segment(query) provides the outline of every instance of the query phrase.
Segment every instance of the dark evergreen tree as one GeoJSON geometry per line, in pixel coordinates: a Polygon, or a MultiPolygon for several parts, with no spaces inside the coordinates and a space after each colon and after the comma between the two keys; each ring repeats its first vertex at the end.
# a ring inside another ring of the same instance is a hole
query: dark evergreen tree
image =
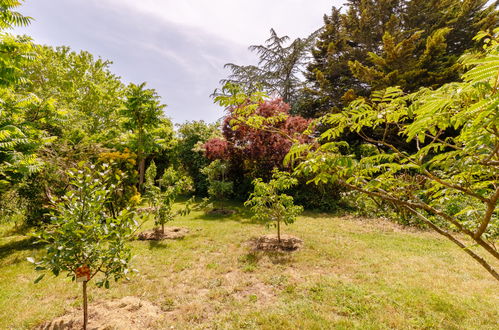
{"type": "Polygon", "coordinates": [[[347,11],[333,7],[331,15],[324,17],[325,25],[312,52],[314,61],[308,66],[307,78],[309,86],[304,90],[306,97],[299,102],[298,113],[304,116],[314,117],[327,112],[338,111],[359,95],[368,96],[371,91],[397,85],[409,93],[424,86],[435,87],[457,79],[460,69],[457,59],[466,50],[475,47],[471,37],[481,30],[485,30],[498,26],[498,2],[489,3],[485,0],[347,0],[347,11]]]}
{"type": "MultiPolygon", "coordinates": [[[[273,96],[282,98],[287,103],[293,106],[299,98],[299,92],[302,88],[303,80],[303,71],[310,58],[310,51],[317,35],[318,31],[305,38],[297,38],[291,42],[288,36],[278,36],[274,29],[270,29],[270,36],[263,45],[253,45],[249,47],[250,51],[256,52],[259,57],[259,61],[257,66],[253,65],[242,66],[231,63],[225,65],[231,72],[228,78],[221,80],[221,84],[232,83],[242,85],[248,94],[260,89],[273,96]]],[[[216,90],[214,94],[220,93],[220,90],[216,90]]]]}

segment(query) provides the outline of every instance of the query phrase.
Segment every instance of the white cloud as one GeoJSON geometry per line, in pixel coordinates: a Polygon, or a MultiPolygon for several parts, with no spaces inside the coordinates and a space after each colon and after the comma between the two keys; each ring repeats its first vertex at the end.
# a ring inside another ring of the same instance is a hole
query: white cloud
{"type": "Polygon", "coordinates": [[[176,122],[198,119],[213,121],[222,116],[223,110],[217,106],[209,96],[227,74],[223,67],[224,63],[250,64],[256,62],[256,56],[246,49],[250,44],[261,44],[268,38],[270,27],[275,28],[279,35],[288,35],[293,38],[305,36],[323,25],[322,16],[330,12],[331,6],[341,4],[342,0],[211,0],[28,0],[20,10],[24,14],[35,17],[35,21],[27,28],[18,29],[18,33],[26,33],[34,37],[36,42],[54,45],[67,45],[75,49],[85,49],[98,56],[114,61],[111,70],[123,78],[125,82],[148,82],[148,87],[156,89],[168,106],[166,113],[176,122]]]}
{"type": "Polygon", "coordinates": [[[344,0],[215,0],[211,1],[203,0],[143,0],[139,1],[133,0],[100,0],[116,6],[124,6],[156,16],[167,21],[203,29],[204,31],[246,46],[251,44],[262,43],[268,36],[270,28],[274,28],[279,35],[288,35],[293,38],[306,36],[322,25],[322,18],[325,13],[329,13],[333,5],[340,6],[344,0]]]}

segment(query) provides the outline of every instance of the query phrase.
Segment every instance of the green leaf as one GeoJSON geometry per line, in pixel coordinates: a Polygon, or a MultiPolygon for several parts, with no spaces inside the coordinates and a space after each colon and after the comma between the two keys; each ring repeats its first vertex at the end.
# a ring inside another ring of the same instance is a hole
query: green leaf
{"type": "Polygon", "coordinates": [[[44,278],[45,274],[41,274],[41,275],[37,277],[34,281],[35,284],[39,282],[44,278]]]}

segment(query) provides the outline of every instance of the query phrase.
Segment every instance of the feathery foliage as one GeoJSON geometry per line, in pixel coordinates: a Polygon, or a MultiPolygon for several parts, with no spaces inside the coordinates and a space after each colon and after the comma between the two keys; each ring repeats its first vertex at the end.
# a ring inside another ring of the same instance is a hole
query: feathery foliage
{"type": "Polygon", "coordinates": [[[339,183],[348,188],[394,203],[408,211],[427,225],[451,240],[476,260],[499,281],[499,274],[480,254],[484,252],[490,257],[499,259],[499,254],[496,245],[499,234],[499,212],[497,208],[499,194],[499,28],[492,33],[482,32],[475,38],[485,42],[485,51],[462,57],[462,64],[469,69],[462,77],[464,81],[446,84],[436,90],[424,89],[418,92],[406,95],[398,88],[392,87],[373,93],[370,99],[361,98],[351,103],[348,108],[340,113],[325,116],[320,120],[331,128],[321,135],[322,146],[296,145],[287,156],[287,162],[298,162],[295,170],[297,174],[313,175],[312,183],[339,183]],[[356,133],[371,147],[372,154],[359,159],[353,155],[341,153],[346,142],[333,142],[346,131],[356,133]],[[389,143],[383,136],[371,134],[373,129],[387,130],[393,126],[397,127],[400,135],[408,141],[414,141],[418,147],[415,152],[406,152],[389,143]],[[456,231],[466,235],[469,241],[460,240],[452,231],[456,231]],[[443,134],[451,128],[455,133],[451,137],[443,134]]]}

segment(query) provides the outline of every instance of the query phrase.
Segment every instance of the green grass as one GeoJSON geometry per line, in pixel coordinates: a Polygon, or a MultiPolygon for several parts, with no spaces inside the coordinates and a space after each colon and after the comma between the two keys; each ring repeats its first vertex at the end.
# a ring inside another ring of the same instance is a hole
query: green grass
{"type": "MultiPolygon", "coordinates": [[[[250,238],[270,232],[265,227],[251,222],[245,210],[227,218],[211,217],[197,211],[169,225],[189,227],[191,233],[183,240],[156,242],[133,241],[134,266],[141,272],[129,281],[114,283],[109,291],[90,286],[90,302],[136,295],[161,307],[165,314],[157,328],[195,329],[200,328],[223,329],[415,329],[429,328],[450,329],[496,329],[499,321],[499,284],[475,262],[451,243],[433,233],[404,229],[385,221],[365,220],[310,213],[303,216],[294,224],[284,228],[284,232],[302,238],[305,244],[302,250],[289,254],[252,253],[247,243],[250,238]]],[[[80,306],[80,287],[62,276],[55,278],[49,276],[37,284],[32,283],[37,275],[25,258],[39,255],[42,251],[33,249],[30,240],[20,233],[3,226],[0,231],[0,329],[18,329],[29,328],[63,314],[67,309],[80,306]]],[[[150,221],[145,228],[153,226],[150,221]]]]}

